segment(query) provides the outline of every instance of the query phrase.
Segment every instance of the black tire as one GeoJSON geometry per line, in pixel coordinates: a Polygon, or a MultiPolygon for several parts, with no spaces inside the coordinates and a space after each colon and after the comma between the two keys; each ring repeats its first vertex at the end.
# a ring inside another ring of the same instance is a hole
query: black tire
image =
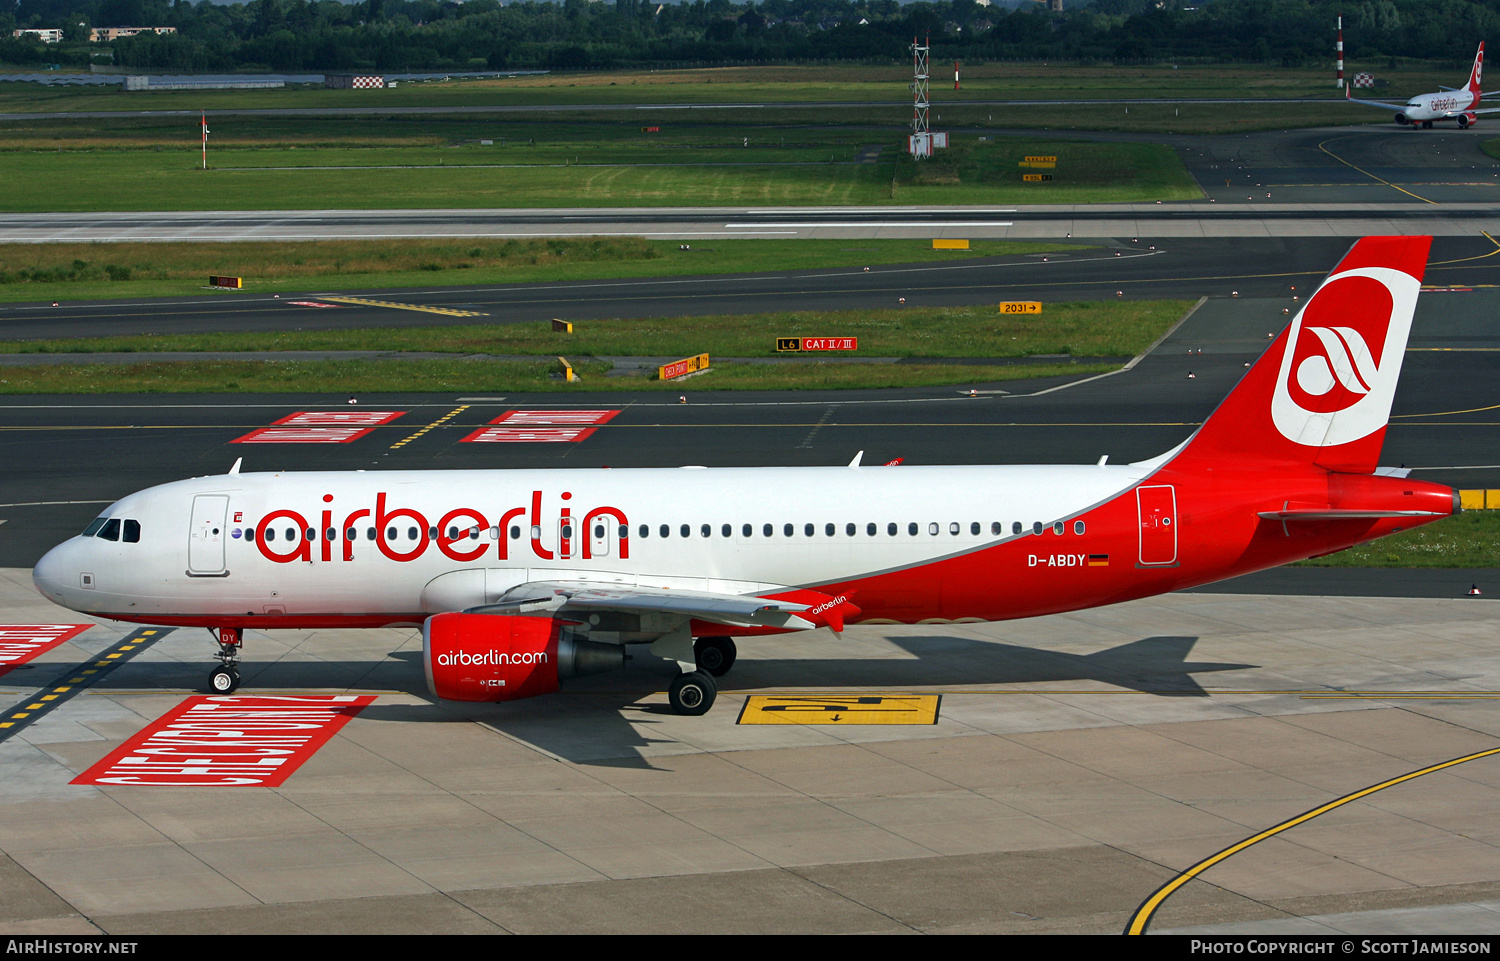
{"type": "Polygon", "coordinates": [[[717,691],[715,682],[711,676],[701,671],[678,674],[669,687],[669,702],[674,713],[685,716],[700,716],[706,714],[711,708],[716,698],[717,691]]]}
{"type": "Polygon", "coordinates": [[[729,672],[736,660],[737,650],[733,640],[728,636],[699,637],[694,643],[695,659],[699,670],[720,678],[729,672]]]}
{"type": "Polygon", "coordinates": [[[209,682],[209,689],[211,693],[221,695],[232,693],[239,686],[240,677],[237,671],[231,667],[219,667],[211,674],[209,682]]]}

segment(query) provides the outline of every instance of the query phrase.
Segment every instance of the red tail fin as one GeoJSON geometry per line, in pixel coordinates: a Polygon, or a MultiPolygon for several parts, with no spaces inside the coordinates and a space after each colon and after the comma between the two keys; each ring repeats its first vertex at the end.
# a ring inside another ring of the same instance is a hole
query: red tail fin
{"type": "Polygon", "coordinates": [[[1431,237],[1370,237],[1358,241],[1289,325],[1194,436],[1176,460],[1180,464],[1200,458],[1213,462],[1273,461],[1314,464],[1336,472],[1371,473],[1377,465],[1431,241],[1431,237]]]}
{"type": "Polygon", "coordinates": [[[1482,73],[1484,52],[1484,42],[1481,40],[1471,72],[1471,76],[1469,80],[1468,89],[1474,96],[1473,106],[1478,106],[1481,90],[1482,73]]]}

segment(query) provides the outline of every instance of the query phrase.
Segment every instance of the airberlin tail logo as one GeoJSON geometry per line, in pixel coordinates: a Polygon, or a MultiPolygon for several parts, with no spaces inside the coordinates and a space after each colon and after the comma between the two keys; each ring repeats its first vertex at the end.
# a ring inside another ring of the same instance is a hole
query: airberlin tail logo
{"type": "Polygon", "coordinates": [[[1271,404],[1272,420],[1282,435],[1296,443],[1316,447],[1338,446],[1367,436],[1386,426],[1420,284],[1412,275],[1387,267],[1361,267],[1337,274],[1324,283],[1291,324],[1271,404]]]}

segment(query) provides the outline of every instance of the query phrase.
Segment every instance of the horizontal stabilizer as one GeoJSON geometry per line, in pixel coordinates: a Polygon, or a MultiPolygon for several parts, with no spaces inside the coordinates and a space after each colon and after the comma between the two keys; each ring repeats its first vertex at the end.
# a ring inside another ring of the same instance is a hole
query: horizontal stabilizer
{"type": "Polygon", "coordinates": [[[1260,518],[1278,521],[1310,521],[1343,520],[1447,516],[1435,511],[1417,510],[1349,510],[1318,508],[1257,512],[1260,518]]]}

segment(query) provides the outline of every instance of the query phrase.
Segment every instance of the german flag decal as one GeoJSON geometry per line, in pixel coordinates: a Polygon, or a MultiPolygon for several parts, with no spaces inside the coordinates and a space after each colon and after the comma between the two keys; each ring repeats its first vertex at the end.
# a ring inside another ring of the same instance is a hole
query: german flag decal
{"type": "Polygon", "coordinates": [[[1090,554],[1088,557],[1088,566],[1109,566],[1109,554],[1090,554]]]}

